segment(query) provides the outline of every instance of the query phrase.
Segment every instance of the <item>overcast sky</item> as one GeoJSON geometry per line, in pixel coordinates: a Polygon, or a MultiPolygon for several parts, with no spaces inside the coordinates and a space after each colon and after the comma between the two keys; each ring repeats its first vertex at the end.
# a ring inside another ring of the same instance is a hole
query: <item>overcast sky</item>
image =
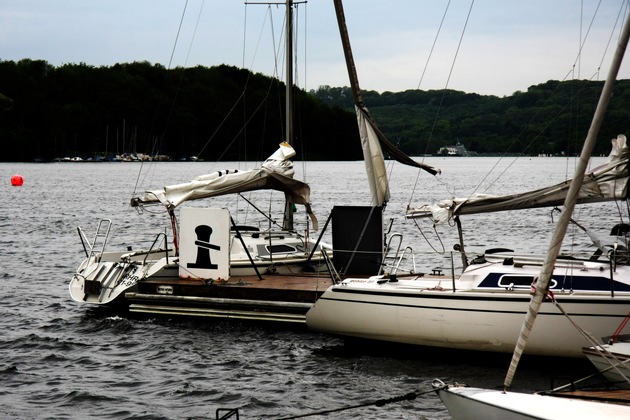
{"type": "MultiPolygon", "coordinates": [[[[470,92],[503,96],[549,80],[588,79],[604,80],[626,10],[620,0],[566,0],[476,0],[471,10],[471,0],[424,0],[345,0],[344,8],[361,88],[365,90],[394,91],[449,88],[470,92]],[[584,45],[578,59],[581,41],[584,45]]],[[[160,63],[167,67],[228,64],[283,78],[284,70],[274,70],[274,47],[281,43],[284,6],[248,5],[240,0],[0,0],[0,60],[42,59],[56,66],[68,63],[84,63],[95,66],[137,61],[160,63]]],[[[310,0],[299,6],[296,25],[298,70],[297,83],[308,90],[324,85],[349,86],[332,0],[310,0]]],[[[619,78],[630,79],[630,65],[626,61],[619,78]]],[[[284,52],[275,47],[276,60],[282,68],[284,52]]]]}

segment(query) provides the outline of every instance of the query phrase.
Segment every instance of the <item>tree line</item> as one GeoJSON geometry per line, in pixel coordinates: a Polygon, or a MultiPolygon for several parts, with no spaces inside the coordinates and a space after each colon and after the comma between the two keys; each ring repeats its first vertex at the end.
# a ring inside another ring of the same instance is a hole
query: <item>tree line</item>
{"type": "MultiPolygon", "coordinates": [[[[529,87],[526,92],[516,91],[513,95],[502,97],[450,90],[410,90],[398,93],[367,91],[362,93],[364,101],[381,128],[402,150],[411,155],[434,154],[443,146],[461,143],[470,151],[480,154],[540,155],[579,155],[590,125],[604,82],[600,81],[572,80],[563,82],[550,81],[529,87]]],[[[610,140],[620,134],[630,135],[630,80],[618,80],[600,134],[595,153],[606,154],[610,152],[610,140]]],[[[330,105],[351,109],[353,100],[350,89],[324,86],[311,93],[330,105]]]]}
{"type": "MultiPolygon", "coordinates": [[[[272,153],[280,142],[285,140],[284,83],[274,78],[227,65],[168,69],[158,64],[138,62],[96,67],[82,63],[53,66],[45,61],[25,59],[18,61],[0,61],[0,137],[3,149],[1,161],[47,161],[62,157],[97,158],[126,153],[142,153],[152,156],[168,156],[172,159],[184,159],[194,156],[207,160],[260,160],[272,153]]],[[[411,155],[434,154],[443,146],[461,143],[469,150],[481,154],[578,154],[604,82],[575,80],[566,82],[549,81],[502,98],[450,90],[410,90],[402,92],[363,91],[364,101],[385,135],[404,152],[411,155]]],[[[291,139],[300,160],[357,160],[362,158],[351,92],[348,87],[322,86],[308,92],[295,88],[295,138],[291,139]]],[[[607,139],[629,131],[630,81],[620,80],[617,84],[600,136],[607,139]]],[[[608,153],[609,141],[599,141],[596,153],[608,153]]]]}

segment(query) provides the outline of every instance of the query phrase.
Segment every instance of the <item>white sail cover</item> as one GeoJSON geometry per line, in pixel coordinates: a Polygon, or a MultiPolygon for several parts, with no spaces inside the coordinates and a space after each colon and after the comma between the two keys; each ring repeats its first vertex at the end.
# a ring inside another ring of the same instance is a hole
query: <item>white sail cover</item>
{"type": "Polygon", "coordinates": [[[172,209],[187,201],[223,195],[263,189],[271,189],[284,192],[287,200],[292,203],[304,205],[312,221],[314,229],[317,230],[317,220],[311,210],[310,203],[310,189],[309,185],[293,178],[295,172],[290,158],[296,154],[294,149],[288,143],[284,142],[280,144],[279,149],[266,160],[260,168],[242,171],[236,170],[219,171],[209,174],[198,176],[189,182],[168,186],[158,190],[146,191],[141,197],[133,198],[130,205],[135,206],[160,203],[168,209],[172,209]]]}
{"type": "Polygon", "coordinates": [[[405,165],[422,169],[433,175],[441,173],[440,170],[429,165],[417,162],[396,148],[380,131],[369,114],[366,108],[359,105],[355,105],[360,136],[366,170],[371,193],[373,206],[383,206],[389,199],[389,187],[384,158],[383,149],[388,153],[391,158],[405,165]]]}
{"type": "MultiPolygon", "coordinates": [[[[572,180],[569,180],[556,185],[528,192],[502,196],[497,196],[485,194],[475,194],[468,198],[456,198],[443,200],[436,204],[425,205],[407,210],[407,218],[431,217],[435,223],[443,223],[459,215],[484,213],[542,207],[562,206],[572,180]]],[[[629,162],[630,152],[624,135],[620,135],[611,141],[612,150],[606,163],[586,174],[578,198],[578,203],[589,203],[628,198],[629,162]]]]}
{"type": "Polygon", "coordinates": [[[372,206],[382,206],[389,201],[389,190],[386,169],[383,155],[377,134],[362,109],[355,106],[357,116],[360,138],[372,200],[372,206]]]}

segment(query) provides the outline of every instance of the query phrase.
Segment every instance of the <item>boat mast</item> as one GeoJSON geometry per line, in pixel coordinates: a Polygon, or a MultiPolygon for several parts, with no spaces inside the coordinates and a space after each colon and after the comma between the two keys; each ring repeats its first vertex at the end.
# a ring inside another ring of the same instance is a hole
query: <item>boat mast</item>
{"type": "Polygon", "coordinates": [[[504,383],[506,389],[510,387],[520,358],[526,346],[529,335],[532,329],[539,309],[548,291],[548,284],[551,279],[558,254],[574,209],[587,167],[598,136],[609,101],[612,96],[612,92],[630,36],[630,14],[626,19],[608,75],[606,80],[576,168],[575,175],[565,199],[564,208],[551,239],[546,258],[538,278],[533,280],[534,293],[531,299],[529,309],[522,327],[510,365],[504,383]]]}
{"type": "Polygon", "coordinates": [[[342,2],[341,0],[334,0],[334,4],[336,12],[338,24],[340,32],[340,37],[342,42],[345,59],[355,104],[360,108],[364,108],[364,106],[361,91],[359,85],[358,78],[351,48],[342,2]]]}
{"type": "MultiPolygon", "coordinates": [[[[285,33],[286,55],[285,84],[286,92],[285,96],[286,130],[286,140],[291,146],[293,143],[294,136],[293,115],[293,26],[293,15],[292,11],[293,5],[293,0],[286,0],[286,28],[285,33]]],[[[283,230],[291,231],[294,229],[293,218],[293,212],[292,203],[286,199],[283,222],[283,230]]]]}

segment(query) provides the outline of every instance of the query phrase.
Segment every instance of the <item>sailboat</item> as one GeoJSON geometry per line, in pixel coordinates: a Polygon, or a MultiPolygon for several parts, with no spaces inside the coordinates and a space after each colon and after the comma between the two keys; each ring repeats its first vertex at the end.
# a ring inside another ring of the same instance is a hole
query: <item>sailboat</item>
{"type": "Polygon", "coordinates": [[[607,379],[609,383],[618,388],[630,388],[630,343],[628,335],[622,336],[617,339],[609,339],[607,343],[598,344],[593,346],[583,348],[583,352],[602,376],[607,379]]]}
{"type": "MultiPolygon", "coordinates": [[[[234,170],[220,171],[198,176],[191,181],[147,191],[131,200],[131,207],[143,208],[153,205],[163,205],[170,220],[173,234],[159,233],[148,250],[106,251],[111,225],[109,219],[99,222],[92,241],[80,227],[79,234],[86,255],[69,282],[70,296],[75,302],[107,306],[130,306],[130,300],[143,301],[135,306],[136,311],[158,311],[156,301],[169,313],[190,313],[212,316],[253,317],[248,311],[218,313],[213,305],[230,306],[226,299],[234,299],[233,307],[245,306],[260,313],[262,307],[277,307],[275,300],[282,301],[285,308],[296,306],[298,313],[309,306],[303,302],[317,298],[316,289],[331,284],[328,271],[321,272],[326,258],[321,251],[330,247],[319,239],[297,231],[293,224],[293,205],[305,206],[313,230],[318,230],[317,219],[311,210],[309,185],[294,178],[292,159],[296,152],[289,142],[282,142],[277,150],[258,168],[244,171],[234,170]],[[182,207],[178,221],[175,210],[183,203],[223,195],[263,189],[284,192],[286,204],[282,228],[265,230],[258,227],[237,225],[226,209],[182,207]],[[283,278],[274,284],[274,278],[283,274],[299,275],[307,272],[316,274],[316,279],[283,278]],[[253,276],[250,284],[259,283],[266,274],[264,285],[256,284],[257,292],[248,291],[242,276],[253,276]],[[287,295],[292,288],[298,288],[294,296],[287,295]],[[274,288],[283,292],[272,297],[274,288]],[[309,297],[296,297],[301,292],[309,297]]],[[[293,139],[293,49],[291,44],[293,36],[293,1],[286,0],[286,135],[288,140],[293,139]]]]}
{"type": "MultiPolygon", "coordinates": [[[[500,391],[459,386],[444,386],[438,382],[438,394],[454,419],[475,418],[561,419],[570,418],[630,418],[630,394],[621,392],[621,396],[600,392],[592,393],[586,392],[548,393],[544,395],[509,392],[520,359],[529,344],[529,339],[540,327],[544,330],[546,319],[539,317],[542,302],[549,293],[549,284],[552,278],[552,272],[558,257],[561,243],[566,231],[576,204],[579,190],[582,184],[584,171],[589,160],[609,101],[617,74],[630,37],[630,16],[627,16],[613,61],[590,128],[583,147],[575,177],[571,185],[564,203],[564,210],[556,226],[545,261],[532,287],[532,297],[514,349],[511,363],[504,381],[504,390],[500,391]]],[[[587,337],[602,330],[583,329],[584,317],[575,316],[564,308],[564,313],[569,312],[569,317],[587,337]]]]}
{"type": "MultiPolygon", "coordinates": [[[[470,261],[466,259],[463,242],[459,244],[464,270],[460,275],[445,275],[441,272],[406,274],[398,273],[395,269],[367,279],[349,277],[327,289],[305,316],[307,324],[312,330],[347,337],[457,349],[509,353],[513,351],[523,316],[527,313],[532,285],[544,263],[545,255],[522,255],[508,249],[493,249],[470,261]]],[[[592,256],[585,258],[570,256],[558,259],[549,268],[551,279],[549,291],[553,298],[543,303],[539,313],[540,325],[529,337],[527,353],[546,356],[583,357],[582,347],[589,344],[578,331],[567,326],[555,307],[556,302],[560,303],[571,316],[579,319],[584,329],[597,336],[608,335],[626,315],[630,304],[630,271],[626,225],[617,226],[609,237],[596,234],[580,225],[593,241],[594,249],[592,256]]],[[[409,210],[407,216],[411,218],[430,216],[435,221],[453,220],[461,230],[459,216],[464,214],[561,205],[574,182],[570,181],[526,193],[499,197],[478,196],[463,200],[450,200],[409,210]]],[[[606,163],[586,174],[586,168],[581,172],[577,200],[582,203],[625,200],[628,190],[630,149],[623,134],[611,142],[612,150],[606,163]]]]}

